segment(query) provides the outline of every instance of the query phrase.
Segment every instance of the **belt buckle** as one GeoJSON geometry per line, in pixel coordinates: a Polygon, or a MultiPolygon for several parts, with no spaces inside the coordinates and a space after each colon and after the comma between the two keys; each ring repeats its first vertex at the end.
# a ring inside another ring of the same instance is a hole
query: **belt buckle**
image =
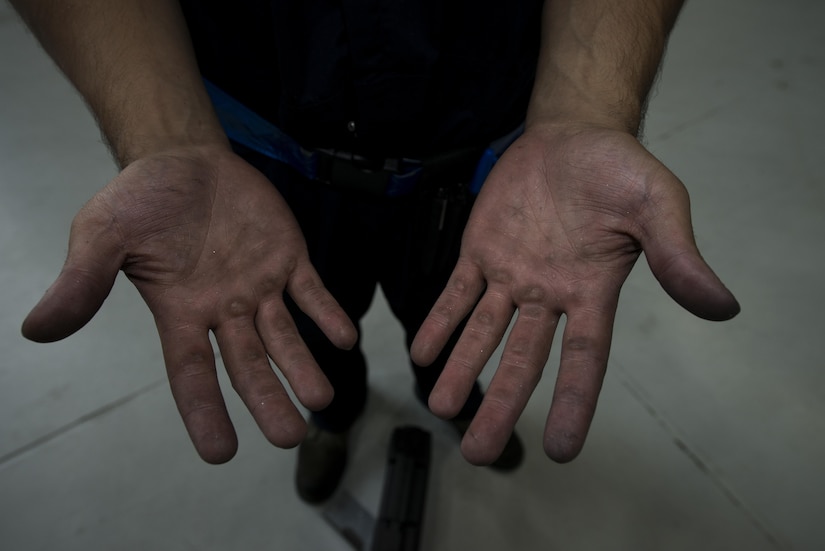
{"type": "Polygon", "coordinates": [[[376,196],[386,196],[392,176],[399,172],[400,164],[399,159],[384,159],[377,161],[349,152],[334,150],[318,149],[319,159],[316,180],[333,188],[363,193],[376,196]]]}

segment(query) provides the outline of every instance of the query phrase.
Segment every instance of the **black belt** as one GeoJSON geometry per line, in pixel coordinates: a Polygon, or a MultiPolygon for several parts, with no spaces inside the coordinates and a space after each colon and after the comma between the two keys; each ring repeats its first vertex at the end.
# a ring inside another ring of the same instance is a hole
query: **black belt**
{"type": "Polygon", "coordinates": [[[484,148],[465,148],[421,160],[402,158],[392,158],[374,159],[343,151],[322,149],[314,151],[318,157],[317,171],[314,179],[331,187],[382,196],[399,196],[408,195],[417,189],[428,187],[434,183],[454,181],[466,184],[468,188],[484,152],[484,148]]]}

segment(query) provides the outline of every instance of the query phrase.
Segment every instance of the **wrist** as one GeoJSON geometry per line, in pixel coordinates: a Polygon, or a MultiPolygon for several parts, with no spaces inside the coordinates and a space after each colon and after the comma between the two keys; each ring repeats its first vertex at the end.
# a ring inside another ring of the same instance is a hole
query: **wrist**
{"type": "Polygon", "coordinates": [[[106,137],[107,144],[121,169],[138,160],[172,150],[204,148],[232,151],[228,139],[222,131],[217,132],[209,125],[203,125],[193,122],[187,130],[157,128],[152,130],[146,129],[126,135],[122,134],[112,139],[106,137]]]}
{"type": "Polygon", "coordinates": [[[542,102],[532,102],[527,113],[525,124],[526,129],[537,127],[548,128],[596,128],[619,131],[637,136],[641,125],[643,110],[642,102],[621,105],[588,101],[578,98],[571,102],[551,101],[551,105],[542,105],[542,102]]]}
{"type": "Polygon", "coordinates": [[[209,99],[199,80],[190,86],[176,86],[174,82],[166,81],[153,87],[143,83],[141,93],[131,96],[140,99],[133,102],[129,109],[123,109],[118,105],[111,105],[109,109],[105,107],[99,112],[98,121],[108,145],[121,168],[136,160],[172,149],[208,146],[230,150],[229,142],[220,124],[209,99]]]}
{"type": "Polygon", "coordinates": [[[529,133],[547,139],[566,139],[584,133],[619,134],[638,139],[636,130],[610,117],[598,115],[591,112],[584,112],[574,115],[568,111],[563,113],[544,113],[528,118],[525,124],[525,134],[529,133]]]}

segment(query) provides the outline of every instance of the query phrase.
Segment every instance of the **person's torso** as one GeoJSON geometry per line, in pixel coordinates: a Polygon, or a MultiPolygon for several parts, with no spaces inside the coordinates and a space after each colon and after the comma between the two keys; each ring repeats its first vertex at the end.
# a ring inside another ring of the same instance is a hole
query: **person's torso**
{"type": "Polygon", "coordinates": [[[416,156],[489,142],[515,128],[524,118],[532,86],[539,47],[541,0],[499,2],[472,0],[245,0],[232,2],[181,0],[203,75],[307,147],[327,147],[384,155],[416,156]]]}

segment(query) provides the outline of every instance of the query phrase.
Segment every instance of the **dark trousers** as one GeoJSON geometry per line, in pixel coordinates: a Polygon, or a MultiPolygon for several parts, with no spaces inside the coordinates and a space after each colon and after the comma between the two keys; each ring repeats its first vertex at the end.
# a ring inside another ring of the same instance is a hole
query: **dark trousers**
{"type": "MultiPolygon", "coordinates": [[[[420,192],[404,197],[382,197],[349,192],[305,179],[291,168],[241,146],[235,146],[236,151],[270,179],[284,197],[297,219],[306,240],[311,260],[326,286],[356,326],[368,310],[379,283],[393,312],[404,328],[408,350],[417,331],[446,284],[458,255],[461,234],[471,207],[471,200],[463,194],[452,198],[449,207],[445,207],[445,197],[457,183],[430,181],[420,192]]],[[[347,352],[334,347],[313,322],[286,298],[302,337],[335,390],[335,396],[328,408],[312,414],[313,420],[324,429],[336,432],[348,429],[364,409],[367,397],[367,365],[359,344],[347,352]]],[[[441,372],[459,334],[458,329],[435,363],[425,368],[411,362],[417,396],[425,402],[441,372]]],[[[471,418],[480,405],[482,394],[477,382],[459,418],[471,418]]]]}

